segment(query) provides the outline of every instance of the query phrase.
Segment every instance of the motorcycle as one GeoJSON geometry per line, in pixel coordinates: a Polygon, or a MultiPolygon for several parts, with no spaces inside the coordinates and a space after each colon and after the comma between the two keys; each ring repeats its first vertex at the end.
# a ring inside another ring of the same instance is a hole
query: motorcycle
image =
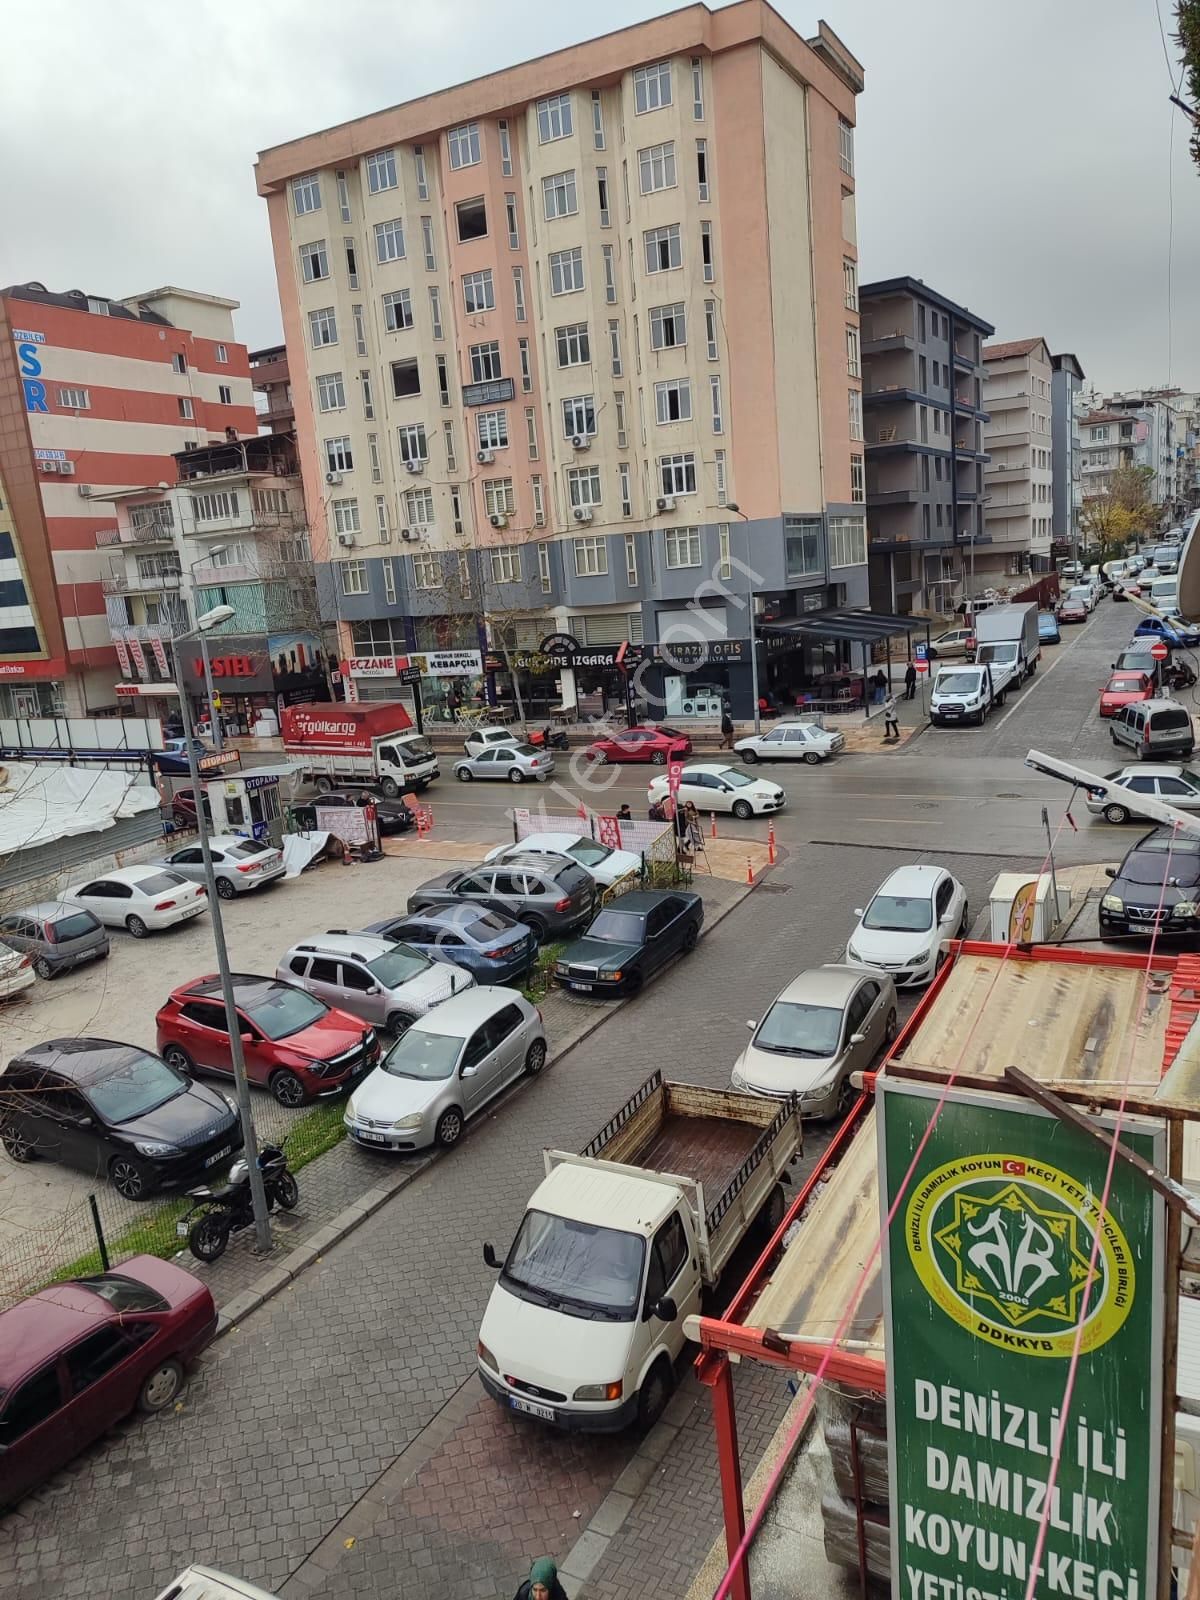
{"type": "Polygon", "coordinates": [[[552,730],[549,726],[541,729],[534,729],[529,733],[528,741],[533,747],[560,750],[566,750],[570,748],[569,740],[565,731],[559,730],[552,730]]]}
{"type": "MultiPolygon", "coordinates": [[[[211,1263],[224,1253],[231,1233],[251,1225],[254,1221],[248,1162],[243,1156],[231,1165],[226,1183],[217,1187],[201,1186],[187,1191],[187,1197],[195,1203],[176,1226],[178,1237],[187,1237],[189,1250],[200,1261],[211,1263]]],[[[278,1146],[264,1145],[259,1150],[258,1159],[269,1209],[293,1210],[298,1203],[299,1191],[295,1176],[288,1170],[286,1154],[278,1146]]]]}

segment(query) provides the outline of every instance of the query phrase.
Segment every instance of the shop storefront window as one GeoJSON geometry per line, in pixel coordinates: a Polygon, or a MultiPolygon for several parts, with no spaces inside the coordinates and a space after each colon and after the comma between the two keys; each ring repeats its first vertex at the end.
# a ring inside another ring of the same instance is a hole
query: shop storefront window
{"type": "Polygon", "coordinates": [[[819,518],[803,518],[791,516],[784,518],[786,566],[786,574],[789,579],[821,574],[823,570],[821,543],[821,523],[819,518]]]}

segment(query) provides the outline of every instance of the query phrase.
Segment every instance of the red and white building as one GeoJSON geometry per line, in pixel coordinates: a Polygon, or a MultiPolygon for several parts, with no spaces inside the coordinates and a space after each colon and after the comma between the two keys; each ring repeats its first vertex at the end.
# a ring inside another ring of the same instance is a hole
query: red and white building
{"type": "Polygon", "coordinates": [[[53,293],[37,282],[0,290],[0,483],[7,484],[10,503],[0,582],[0,716],[64,712],[81,716],[114,709],[119,670],[106,607],[103,580],[110,575],[104,534],[116,528],[114,503],[97,497],[115,490],[170,485],[176,481],[175,453],[235,436],[255,436],[258,428],[247,350],[233,338],[234,300],[171,287],[112,302],[80,291],[53,293]]]}

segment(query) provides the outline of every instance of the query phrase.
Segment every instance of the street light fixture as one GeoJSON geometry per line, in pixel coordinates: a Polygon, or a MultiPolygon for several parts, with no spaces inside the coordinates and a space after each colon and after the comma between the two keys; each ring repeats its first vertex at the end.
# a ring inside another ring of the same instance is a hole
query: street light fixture
{"type": "MultiPolygon", "coordinates": [[[[209,659],[205,649],[202,654],[206,692],[210,711],[210,720],[216,749],[221,752],[224,747],[223,733],[220,715],[214,703],[214,687],[209,659]]],[[[189,574],[191,582],[193,598],[195,590],[194,571],[197,565],[211,562],[214,557],[225,553],[227,547],[223,543],[212,546],[205,554],[189,564],[189,574]]],[[[220,619],[226,620],[235,614],[233,607],[212,608],[228,613],[220,619]]],[[[214,622],[207,626],[216,626],[214,622]]]]}
{"type": "Polygon", "coordinates": [[[204,873],[234,1075],[238,1111],[249,1172],[257,1249],[261,1254],[270,1251],[272,1242],[270,1220],[262,1174],[259,1167],[256,1131],[253,1122],[238,1013],[224,934],[221,906],[212,859],[194,733],[180,645],[196,638],[208,677],[207,632],[235,616],[235,609],[228,604],[215,607],[198,617],[196,628],[173,639],[176,685],[179,693],[189,773],[196,809],[197,825],[204,873]]]}

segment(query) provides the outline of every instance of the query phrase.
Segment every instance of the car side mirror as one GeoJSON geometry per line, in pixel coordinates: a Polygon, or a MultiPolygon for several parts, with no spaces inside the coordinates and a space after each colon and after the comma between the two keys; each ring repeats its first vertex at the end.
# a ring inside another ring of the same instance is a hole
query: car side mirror
{"type": "Polygon", "coordinates": [[[866,1035],[860,1032],[855,1032],[850,1035],[849,1044],[860,1044],[866,1041],[866,1035]]]}
{"type": "Polygon", "coordinates": [[[254,1044],[255,1036],[249,1032],[240,1032],[240,1040],[245,1044],[254,1044]]]}
{"type": "Polygon", "coordinates": [[[758,1026],[756,1019],[747,1019],[746,1025],[748,1029],[753,1030],[758,1026]]]}
{"type": "Polygon", "coordinates": [[[1118,868],[1107,867],[1103,870],[1105,871],[1105,876],[1111,879],[1115,879],[1118,874],[1118,868]]]}
{"type": "Polygon", "coordinates": [[[862,917],[864,913],[863,908],[854,908],[853,913],[856,917],[862,917]]]}
{"type": "Polygon", "coordinates": [[[497,1255],[493,1245],[489,1242],[485,1242],[483,1246],[483,1258],[487,1266],[494,1270],[499,1270],[503,1263],[497,1255]]]}
{"type": "Polygon", "coordinates": [[[479,1069],[477,1065],[464,1065],[460,1074],[463,1079],[471,1078],[478,1074],[479,1069]]]}
{"type": "Polygon", "coordinates": [[[677,1320],[679,1314],[677,1304],[672,1296],[661,1296],[652,1308],[652,1313],[656,1318],[665,1322],[671,1323],[677,1320]]]}
{"type": "Polygon", "coordinates": [[[378,985],[370,985],[366,991],[367,995],[377,995],[380,993],[380,989],[378,985]]]}

